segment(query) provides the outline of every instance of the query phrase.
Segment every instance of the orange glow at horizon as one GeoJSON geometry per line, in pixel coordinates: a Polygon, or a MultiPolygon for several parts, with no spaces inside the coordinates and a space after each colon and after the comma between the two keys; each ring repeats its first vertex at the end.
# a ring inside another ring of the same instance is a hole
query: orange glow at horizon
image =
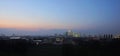
{"type": "MultiPolygon", "coordinates": [[[[29,18],[30,19],[26,18],[19,17],[13,16],[0,16],[0,28],[11,28],[20,29],[31,30],[44,29],[72,29],[76,27],[76,26],[69,25],[56,23],[49,21],[42,20],[44,21],[41,20],[43,19],[42,17],[40,21],[40,19],[36,21],[34,21],[29,18]]],[[[77,28],[79,28],[78,26],[77,28]]],[[[82,28],[84,28],[83,26],[82,28]]],[[[85,28],[86,28],[86,27],[85,26],[85,28]]]]}
{"type": "Polygon", "coordinates": [[[9,28],[22,29],[32,30],[39,29],[64,29],[66,28],[61,25],[59,25],[51,23],[37,22],[39,23],[35,22],[37,23],[33,22],[29,22],[29,20],[27,21],[14,19],[8,19],[2,18],[4,19],[0,19],[0,28],[9,28]]]}
{"type": "Polygon", "coordinates": [[[8,20],[3,19],[1,20],[0,21],[0,28],[26,28],[37,27],[35,26],[30,25],[32,26],[28,26],[27,22],[22,22],[18,20],[19,21],[13,20],[12,20],[8,19],[10,20],[6,19],[8,20]]]}

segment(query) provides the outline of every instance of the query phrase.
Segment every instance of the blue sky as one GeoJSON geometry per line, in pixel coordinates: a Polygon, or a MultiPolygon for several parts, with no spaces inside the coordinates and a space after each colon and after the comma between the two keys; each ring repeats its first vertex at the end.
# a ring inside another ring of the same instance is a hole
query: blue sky
{"type": "MultiPolygon", "coordinates": [[[[118,0],[1,0],[0,3],[0,22],[0,27],[2,31],[1,33],[5,32],[7,32],[2,29],[7,29],[11,30],[11,28],[14,29],[21,29],[26,30],[24,29],[37,30],[41,30],[41,32],[44,32],[43,29],[46,31],[48,30],[55,33],[61,31],[59,32],[63,31],[61,29],[70,29],[82,32],[86,32],[97,33],[101,32],[106,33],[111,33],[120,32],[120,22],[119,24],[120,18],[120,1],[118,0]],[[54,31],[54,29],[58,29],[58,31],[54,31]]],[[[63,30],[64,33],[65,30],[63,30]]],[[[47,31],[46,34],[48,34],[47,31]]],[[[18,32],[20,31],[15,31],[18,32]]]]}

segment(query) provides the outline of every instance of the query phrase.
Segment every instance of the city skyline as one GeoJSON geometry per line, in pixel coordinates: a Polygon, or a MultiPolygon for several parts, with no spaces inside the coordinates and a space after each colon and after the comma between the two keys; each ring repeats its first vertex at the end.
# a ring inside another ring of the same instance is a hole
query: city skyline
{"type": "Polygon", "coordinates": [[[22,34],[38,34],[36,35],[43,34],[49,34],[58,33],[62,33],[69,29],[73,30],[77,32],[88,33],[108,33],[120,33],[120,22],[119,24],[120,18],[120,9],[119,4],[120,6],[120,1],[118,0],[82,0],[46,0],[1,0],[0,3],[0,33],[4,33],[7,34],[11,33],[11,34],[15,33],[22,34]]]}

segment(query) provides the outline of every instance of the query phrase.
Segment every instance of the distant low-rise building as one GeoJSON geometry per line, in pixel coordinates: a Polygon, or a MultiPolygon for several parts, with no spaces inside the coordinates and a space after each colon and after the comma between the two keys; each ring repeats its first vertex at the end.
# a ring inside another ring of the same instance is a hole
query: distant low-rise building
{"type": "Polygon", "coordinates": [[[10,39],[21,39],[21,37],[10,37],[10,39]]]}
{"type": "Polygon", "coordinates": [[[80,34],[78,33],[73,33],[73,37],[80,37],[80,34]]]}
{"type": "Polygon", "coordinates": [[[120,38],[120,34],[116,35],[115,34],[114,38],[120,38]]]}

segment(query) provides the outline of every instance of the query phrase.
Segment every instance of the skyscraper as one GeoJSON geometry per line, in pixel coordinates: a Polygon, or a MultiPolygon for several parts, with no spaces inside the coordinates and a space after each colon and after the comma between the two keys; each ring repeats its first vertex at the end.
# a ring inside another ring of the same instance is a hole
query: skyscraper
{"type": "Polygon", "coordinates": [[[66,36],[72,37],[73,35],[73,34],[72,30],[68,30],[66,33],[66,36]]]}
{"type": "Polygon", "coordinates": [[[72,31],[73,30],[69,30],[66,32],[66,36],[71,37],[80,37],[80,34],[72,31]]]}

